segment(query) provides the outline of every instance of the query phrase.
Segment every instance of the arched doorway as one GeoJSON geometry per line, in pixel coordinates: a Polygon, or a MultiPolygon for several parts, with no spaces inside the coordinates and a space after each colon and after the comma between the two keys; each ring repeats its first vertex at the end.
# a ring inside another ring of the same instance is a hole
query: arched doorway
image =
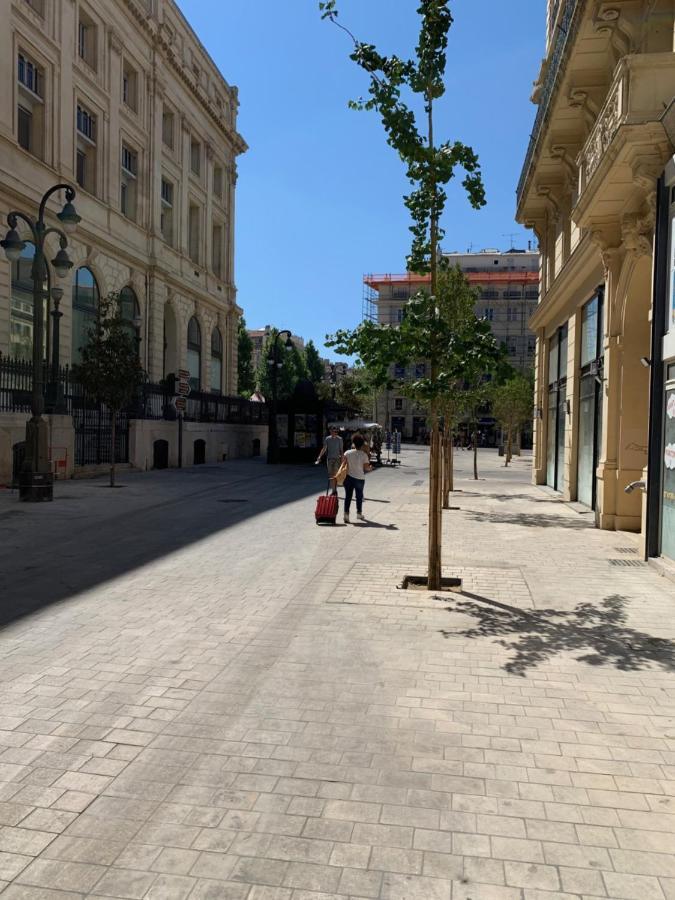
{"type": "Polygon", "coordinates": [[[187,340],[187,367],[190,374],[190,389],[198,392],[201,388],[201,331],[197,318],[193,316],[188,323],[187,340]]]}
{"type": "Polygon", "coordinates": [[[202,439],[198,439],[194,441],[193,448],[193,461],[194,465],[206,464],[206,442],[202,439]]]}
{"type": "Polygon", "coordinates": [[[87,343],[90,329],[96,320],[99,308],[100,296],[98,285],[92,271],[86,267],[80,267],[75,274],[72,290],[72,352],[71,361],[76,364],[81,358],[81,350],[87,343]]]}
{"type": "Polygon", "coordinates": [[[171,304],[166,303],[164,307],[163,344],[163,378],[172,373],[176,374],[179,367],[178,352],[178,333],[175,313],[171,304]]]}

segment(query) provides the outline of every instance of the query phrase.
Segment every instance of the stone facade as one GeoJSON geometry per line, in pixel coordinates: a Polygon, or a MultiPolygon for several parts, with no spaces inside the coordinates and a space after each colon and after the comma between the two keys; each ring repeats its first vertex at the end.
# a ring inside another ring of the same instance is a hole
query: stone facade
{"type": "Polygon", "coordinates": [[[548,2],[547,54],[532,96],[538,110],[518,190],[518,220],[536,231],[542,254],[541,302],[530,323],[537,335],[535,459],[534,480],[559,490],[566,500],[579,500],[595,509],[599,527],[641,531],[644,513],[643,492],[623,489],[647,476],[651,340],[653,245],[657,182],[674,150],[662,115],[675,94],[674,9],[670,0],[561,0],[548,2]]]}
{"type": "MultiPolygon", "coordinates": [[[[43,192],[62,181],[76,187],[75,205],[82,220],[67,249],[74,264],[69,277],[62,282],[60,363],[76,361],[79,340],[76,278],[94,279],[100,297],[131,288],[142,361],[152,382],[180,368],[189,368],[200,389],[236,394],[237,326],[241,311],[236,302],[233,265],[233,239],[237,156],[247,149],[236,128],[238,90],[227,83],[172,0],[118,0],[106,4],[75,0],[11,0],[0,36],[0,66],[7,90],[0,95],[0,216],[14,209],[34,215],[43,192]],[[193,316],[199,326],[200,352],[188,353],[188,325],[193,316]]],[[[20,321],[12,266],[0,258],[0,353],[16,356],[22,328],[25,334],[23,356],[30,344],[30,312],[20,321]]],[[[47,205],[51,225],[64,200],[59,193],[47,205]]],[[[49,244],[48,260],[54,257],[58,244],[49,244]]]]}

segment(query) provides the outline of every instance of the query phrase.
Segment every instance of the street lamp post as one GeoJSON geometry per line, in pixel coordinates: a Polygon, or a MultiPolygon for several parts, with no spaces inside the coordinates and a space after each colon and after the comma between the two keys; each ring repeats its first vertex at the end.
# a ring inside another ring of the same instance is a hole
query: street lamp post
{"type": "Polygon", "coordinates": [[[271,383],[271,403],[269,408],[267,462],[269,464],[278,463],[279,453],[276,414],[277,406],[278,374],[283,365],[280,353],[279,339],[283,335],[287,336],[284,345],[285,351],[291,351],[293,347],[290,330],[285,329],[276,333],[268,353],[267,364],[270,371],[271,383]]]}
{"type": "Polygon", "coordinates": [[[55,286],[50,291],[54,306],[50,314],[53,320],[52,329],[52,354],[50,383],[48,393],[48,411],[54,414],[64,414],[66,410],[62,387],[60,379],[60,320],[63,315],[59,308],[63,293],[62,287],[55,286]]]}
{"type": "MultiPolygon", "coordinates": [[[[35,249],[32,268],[33,290],[33,334],[31,416],[26,425],[25,458],[19,477],[19,495],[21,500],[32,501],[53,500],[53,475],[50,468],[48,424],[43,417],[45,404],[43,390],[44,277],[46,269],[45,240],[52,233],[59,236],[60,248],[52,263],[58,278],[65,278],[73,264],[66,251],[68,244],[66,232],[73,233],[80,219],[72,203],[76,191],[68,184],[56,184],[45,193],[40,203],[36,219],[17,211],[10,212],[7,217],[9,231],[0,243],[10,263],[18,261],[25,246],[17,230],[19,219],[28,226],[35,249]],[[56,215],[63,228],[48,227],[45,222],[46,205],[51,195],[60,190],[65,190],[66,202],[61,212],[56,215]]],[[[54,341],[56,352],[59,341],[54,341]]]]}

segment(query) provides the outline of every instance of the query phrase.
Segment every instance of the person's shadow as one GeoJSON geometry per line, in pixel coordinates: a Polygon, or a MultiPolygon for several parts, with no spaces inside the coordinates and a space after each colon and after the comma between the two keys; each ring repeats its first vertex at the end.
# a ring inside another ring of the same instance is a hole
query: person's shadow
{"type": "Polygon", "coordinates": [[[388,530],[399,530],[397,525],[393,524],[394,523],[386,524],[368,520],[364,521],[359,521],[352,523],[358,527],[374,528],[378,528],[388,530]]]}

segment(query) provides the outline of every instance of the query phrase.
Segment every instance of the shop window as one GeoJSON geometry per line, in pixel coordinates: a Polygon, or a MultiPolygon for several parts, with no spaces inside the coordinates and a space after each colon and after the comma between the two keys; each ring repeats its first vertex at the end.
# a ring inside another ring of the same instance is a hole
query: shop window
{"type": "Polygon", "coordinates": [[[548,395],[547,448],[547,484],[557,490],[562,490],[564,479],[564,459],[567,412],[567,363],[568,325],[559,328],[549,341],[548,395]]]}
{"type": "Polygon", "coordinates": [[[218,393],[222,392],[223,347],[223,342],[220,330],[217,327],[213,329],[211,337],[211,348],[210,385],[211,391],[218,393]]]}
{"type": "Polygon", "coordinates": [[[199,391],[201,386],[201,330],[197,319],[193,316],[188,323],[187,342],[187,367],[190,374],[190,386],[192,390],[199,391]]]}
{"type": "Polygon", "coordinates": [[[86,345],[90,330],[96,320],[98,314],[100,297],[98,286],[92,271],[88,268],[82,267],[76,271],[72,290],[72,362],[76,363],[80,361],[82,347],[86,345]]]}
{"type": "Polygon", "coordinates": [[[588,507],[595,508],[596,492],[596,483],[595,472],[598,464],[602,425],[603,329],[602,325],[603,305],[603,292],[599,290],[595,297],[585,304],[581,311],[580,383],[579,392],[577,472],[577,499],[588,507]]]}

